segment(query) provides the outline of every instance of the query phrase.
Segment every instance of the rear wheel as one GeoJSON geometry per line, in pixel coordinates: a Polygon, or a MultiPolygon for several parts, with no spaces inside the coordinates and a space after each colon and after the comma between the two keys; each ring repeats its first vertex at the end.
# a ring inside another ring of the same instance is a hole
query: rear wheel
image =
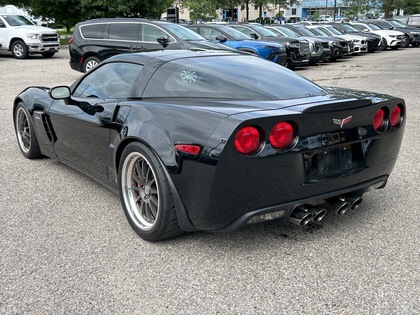
{"type": "Polygon", "coordinates": [[[25,157],[29,159],[33,159],[38,158],[42,156],[36,135],[31,117],[27,109],[24,107],[22,103],[19,103],[16,108],[15,113],[15,131],[17,138],[19,147],[22,153],[25,157]]]}
{"type": "Polygon", "coordinates": [[[26,59],[29,53],[26,44],[21,40],[15,40],[11,46],[11,51],[13,56],[18,59],[26,59]]]}
{"type": "Polygon", "coordinates": [[[92,56],[90,57],[88,57],[83,64],[83,69],[82,69],[85,73],[91,70],[97,66],[100,62],[100,59],[98,57],[92,56]]]}
{"type": "Polygon", "coordinates": [[[179,226],[171,191],[167,177],[159,160],[156,156],[149,148],[142,144],[135,142],[128,145],[123,151],[119,168],[119,178],[120,196],[125,214],[131,226],[139,236],[148,241],[158,241],[174,237],[183,233],[179,226]]]}

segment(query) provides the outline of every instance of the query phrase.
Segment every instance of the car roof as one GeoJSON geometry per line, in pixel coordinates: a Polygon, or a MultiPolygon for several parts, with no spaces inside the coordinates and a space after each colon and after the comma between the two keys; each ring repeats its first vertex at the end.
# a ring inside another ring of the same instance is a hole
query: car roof
{"type": "Polygon", "coordinates": [[[102,62],[103,63],[114,62],[118,61],[123,62],[131,62],[136,63],[143,64],[147,62],[153,62],[157,64],[168,62],[173,60],[190,58],[195,57],[223,56],[227,56],[240,55],[234,51],[226,51],[206,50],[202,51],[184,50],[158,50],[156,51],[152,51],[136,53],[124,54],[120,54],[112,57],[102,62]]]}
{"type": "Polygon", "coordinates": [[[164,24],[174,24],[173,22],[160,20],[152,20],[141,18],[94,18],[96,19],[92,19],[83,21],[77,23],[77,25],[89,24],[96,23],[101,23],[120,22],[144,22],[163,25],[164,24]]]}

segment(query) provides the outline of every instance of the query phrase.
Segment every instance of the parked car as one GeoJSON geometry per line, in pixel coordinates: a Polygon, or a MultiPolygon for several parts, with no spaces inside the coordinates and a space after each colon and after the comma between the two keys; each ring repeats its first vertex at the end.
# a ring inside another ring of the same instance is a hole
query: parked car
{"type": "Polygon", "coordinates": [[[270,26],[264,26],[267,28],[276,33],[280,36],[285,36],[298,39],[303,39],[309,42],[310,54],[310,64],[315,64],[324,61],[328,61],[331,56],[331,52],[330,50],[328,41],[326,40],[315,37],[311,37],[303,36],[294,31],[289,28],[279,25],[272,25],[270,26]]]}
{"type": "Polygon", "coordinates": [[[333,38],[337,40],[341,43],[343,44],[343,55],[349,55],[353,54],[355,49],[354,46],[354,42],[352,39],[343,37],[343,36],[332,35],[332,33],[322,28],[320,28],[316,25],[306,25],[305,28],[310,30],[316,34],[320,36],[324,36],[328,38],[333,38]]]}
{"type": "Polygon", "coordinates": [[[406,19],[405,24],[411,27],[413,27],[420,28],[420,14],[417,14],[410,16],[406,19]]]}
{"type": "Polygon", "coordinates": [[[227,25],[249,36],[258,40],[271,41],[282,43],[286,45],[288,60],[288,67],[292,67],[306,65],[310,62],[310,57],[309,42],[305,40],[301,40],[287,37],[282,37],[258,24],[232,24],[227,25]]]}
{"type": "Polygon", "coordinates": [[[405,125],[406,107],[403,99],[386,95],[338,88],[323,88],[281,66],[255,56],[225,51],[159,51],[118,55],[103,62],[68,87],[29,87],[17,96],[13,104],[13,119],[18,145],[24,157],[31,159],[47,156],[70,166],[93,178],[119,194],[128,221],[139,236],[150,241],[157,241],[179,235],[184,231],[202,230],[220,232],[232,231],[244,224],[277,218],[288,219],[299,226],[322,220],[328,212],[341,214],[359,206],[365,193],[385,186],[398,157],[405,125]]]}
{"type": "Polygon", "coordinates": [[[287,54],[285,45],[278,43],[267,41],[257,41],[246,35],[236,30],[225,25],[215,24],[197,24],[188,26],[188,28],[196,32],[205,38],[211,41],[223,44],[238,50],[258,55],[264,58],[285,66],[287,65],[287,54]]]}
{"type": "Polygon", "coordinates": [[[328,25],[330,25],[336,29],[337,29],[346,34],[361,35],[366,37],[367,41],[367,51],[370,52],[374,52],[379,49],[379,48],[382,44],[381,40],[381,36],[376,34],[364,32],[362,32],[350,24],[346,23],[342,22],[344,23],[332,23],[328,25]]]}
{"type": "Polygon", "coordinates": [[[377,25],[372,23],[356,22],[350,22],[354,27],[363,32],[369,32],[375,34],[380,35],[382,39],[382,44],[378,50],[384,50],[388,48],[395,50],[403,46],[404,42],[404,33],[398,31],[390,30],[386,30],[377,25]]]}
{"type": "Polygon", "coordinates": [[[158,21],[135,18],[111,18],[109,19],[97,19],[81,22],[76,24],[74,32],[69,42],[70,66],[74,70],[82,72],[87,72],[96,66],[102,61],[112,56],[123,53],[128,53],[166,49],[172,50],[185,49],[196,49],[205,50],[209,49],[222,50],[227,50],[232,48],[211,42],[194,32],[178,24],[166,21],[158,21]]]}
{"type": "Polygon", "coordinates": [[[40,54],[44,57],[51,57],[58,52],[60,47],[59,38],[57,31],[49,28],[35,25],[35,24],[23,15],[9,14],[0,14],[0,48],[11,52],[14,57],[18,59],[22,59],[26,58],[31,54],[40,54]]]}
{"type": "Polygon", "coordinates": [[[300,34],[306,36],[319,37],[317,38],[328,40],[329,45],[331,53],[329,60],[334,61],[343,57],[343,55],[348,55],[350,50],[350,43],[344,39],[328,35],[327,33],[323,33],[316,30],[306,28],[306,26],[302,24],[297,24],[293,25],[285,25],[285,26],[294,30],[300,34]]]}
{"type": "Polygon", "coordinates": [[[414,27],[410,27],[394,19],[377,19],[375,20],[365,21],[371,23],[378,25],[384,29],[400,31],[400,32],[404,33],[404,46],[408,48],[411,44],[414,47],[418,47],[420,44],[420,30],[414,27]]]}
{"type": "Polygon", "coordinates": [[[353,49],[352,53],[357,54],[361,52],[367,52],[367,40],[366,36],[363,36],[351,34],[347,34],[327,24],[323,24],[321,25],[305,26],[310,29],[311,29],[315,28],[324,30],[326,32],[331,36],[342,38],[348,41],[352,41],[353,45],[353,49]]]}

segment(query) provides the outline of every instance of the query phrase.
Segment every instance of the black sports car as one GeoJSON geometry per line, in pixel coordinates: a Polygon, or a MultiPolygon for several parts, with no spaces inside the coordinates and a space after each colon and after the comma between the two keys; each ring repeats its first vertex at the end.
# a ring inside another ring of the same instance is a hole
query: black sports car
{"type": "Polygon", "coordinates": [[[385,186],[396,161],[403,136],[405,109],[404,100],[390,96],[337,88],[322,88],[287,69],[258,57],[231,52],[156,51],[147,53],[118,55],[105,61],[70,86],[26,88],[14,101],[13,116],[18,143],[22,154],[28,158],[48,157],[57,159],[86,174],[119,193],[126,216],[133,229],[145,240],[155,241],[176,236],[185,231],[203,230],[212,231],[231,231],[243,224],[278,218],[286,218],[299,225],[320,221],[329,212],[342,213],[359,205],[365,192],[385,186]]]}

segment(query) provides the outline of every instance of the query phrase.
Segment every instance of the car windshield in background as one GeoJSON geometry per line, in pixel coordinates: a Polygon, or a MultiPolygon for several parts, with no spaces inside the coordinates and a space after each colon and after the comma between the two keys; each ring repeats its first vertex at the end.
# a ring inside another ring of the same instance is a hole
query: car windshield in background
{"type": "Polygon", "coordinates": [[[191,30],[177,24],[165,24],[165,28],[179,38],[186,41],[205,41],[206,39],[197,33],[191,30]]]}
{"type": "Polygon", "coordinates": [[[254,24],[253,29],[254,29],[258,32],[263,36],[272,37],[277,37],[278,35],[272,31],[261,26],[255,25],[254,24]]]}
{"type": "Polygon", "coordinates": [[[270,62],[251,56],[238,56],[234,58],[223,56],[199,58],[189,58],[187,65],[184,60],[176,60],[165,64],[158,69],[149,82],[143,94],[143,98],[171,98],[175,97],[186,98],[206,98],[261,100],[280,100],[325,95],[326,93],[322,88],[294,73],[279,66],[275,66],[270,62]],[[247,69],[246,73],[242,69],[247,69]]]}
{"type": "Polygon", "coordinates": [[[387,22],[388,22],[394,26],[394,27],[403,28],[407,28],[407,25],[396,20],[387,20],[387,22]]]}
{"type": "Polygon", "coordinates": [[[222,28],[223,32],[224,32],[230,36],[235,40],[237,41],[246,40],[251,40],[252,38],[237,30],[230,27],[225,26],[222,28]]]}
{"type": "MultiPolygon", "coordinates": [[[[282,32],[288,36],[293,38],[300,37],[300,35],[293,31],[287,28],[283,27],[279,27],[278,29],[282,32]]],[[[276,26],[275,28],[277,28],[276,26]]]]}
{"type": "Polygon", "coordinates": [[[383,30],[383,28],[375,24],[368,23],[370,24],[366,24],[373,30],[383,30]]]}
{"type": "Polygon", "coordinates": [[[17,15],[2,15],[2,16],[10,26],[14,26],[31,25],[35,25],[31,21],[23,16],[17,15]]]}

